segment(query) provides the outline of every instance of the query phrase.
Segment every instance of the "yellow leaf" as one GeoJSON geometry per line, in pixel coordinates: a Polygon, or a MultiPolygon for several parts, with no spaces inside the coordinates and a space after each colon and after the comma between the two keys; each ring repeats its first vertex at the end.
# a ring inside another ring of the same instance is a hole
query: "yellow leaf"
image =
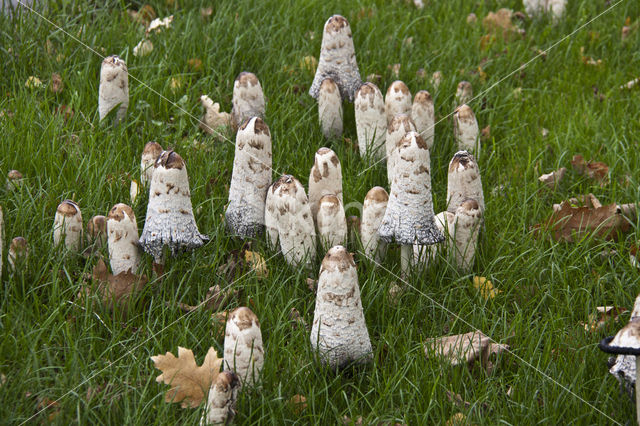
{"type": "Polygon", "coordinates": [[[258,278],[268,278],[268,270],[266,262],[262,256],[258,253],[247,250],[245,252],[245,261],[250,264],[251,267],[255,272],[258,278]]]}
{"type": "Polygon", "coordinates": [[[317,59],[313,56],[304,56],[300,61],[299,65],[302,70],[312,72],[310,73],[315,73],[318,63],[317,59]]]}
{"type": "Polygon", "coordinates": [[[480,291],[481,296],[485,299],[491,299],[495,298],[495,296],[501,292],[501,290],[495,289],[492,282],[483,277],[474,276],[473,281],[473,286],[480,291]]]}

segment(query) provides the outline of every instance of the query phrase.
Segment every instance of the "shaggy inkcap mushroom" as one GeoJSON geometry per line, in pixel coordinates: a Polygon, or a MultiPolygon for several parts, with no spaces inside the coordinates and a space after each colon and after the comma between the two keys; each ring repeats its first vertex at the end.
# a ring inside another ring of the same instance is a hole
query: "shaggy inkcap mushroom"
{"type": "Polygon", "coordinates": [[[65,200],[58,205],[54,220],[53,234],[55,247],[62,242],[67,249],[76,251],[80,249],[82,241],[83,225],[81,212],[79,206],[74,202],[70,200],[65,200]]]}
{"type": "Polygon", "coordinates": [[[404,114],[395,115],[387,127],[386,142],[387,170],[388,183],[391,185],[393,174],[394,174],[395,160],[394,156],[399,142],[407,133],[416,131],[416,126],[408,115],[404,114]]]}
{"type": "Polygon", "coordinates": [[[523,0],[523,4],[527,15],[532,16],[551,12],[554,19],[560,18],[564,13],[566,6],[567,0],[523,0]]]}
{"type": "Polygon", "coordinates": [[[343,129],[343,116],[342,99],[337,85],[331,78],[327,78],[321,83],[318,99],[318,106],[320,126],[324,137],[328,139],[341,137],[343,129]]]}
{"type": "Polygon", "coordinates": [[[459,151],[454,156],[449,164],[447,190],[447,211],[455,213],[460,205],[467,199],[473,199],[477,201],[481,210],[484,212],[485,206],[480,172],[477,164],[473,156],[468,151],[459,151]]]}
{"type": "Polygon", "coordinates": [[[315,99],[319,99],[322,82],[329,77],[338,86],[342,100],[346,99],[352,102],[356,92],[362,83],[357,64],[351,30],[348,21],[343,16],[334,15],[326,21],[324,28],[319,62],[313,82],[308,93],[315,99]]]}
{"type": "Polygon", "coordinates": [[[432,150],[434,139],[435,116],[434,105],[432,98],[429,92],[425,90],[421,90],[415,95],[411,111],[411,118],[416,127],[416,131],[420,134],[426,143],[430,151],[432,150]]]}
{"type": "Polygon", "coordinates": [[[97,215],[92,217],[89,221],[87,225],[87,239],[90,244],[96,243],[100,245],[104,245],[107,240],[107,218],[102,215],[97,215]]]}
{"type": "Polygon", "coordinates": [[[313,322],[310,339],[312,348],[318,351],[322,362],[333,369],[340,369],[352,364],[366,363],[372,361],[372,349],[363,313],[358,282],[356,267],[351,254],[342,246],[335,246],[329,250],[324,258],[320,269],[313,322]]]}
{"type": "Polygon", "coordinates": [[[369,156],[375,159],[381,159],[385,157],[385,150],[384,146],[386,137],[387,123],[384,100],[381,92],[375,84],[368,82],[362,85],[357,91],[354,103],[356,126],[360,156],[365,157],[369,156]]]}
{"type": "Polygon", "coordinates": [[[475,116],[471,108],[465,104],[456,109],[453,116],[454,126],[454,135],[458,145],[458,150],[465,150],[475,154],[476,156],[480,155],[479,127],[475,116]]]}
{"type": "Polygon", "coordinates": [[[225,215],[226,225],[230,233],[241,238],[255,237],[263,233],[265,214],[265,201],[268,189],[271,184],[272,146],[270,132],[268,127],[260,117],[254,117],[244,122],[238,132],[236,138],[235,155],[231,183],[229,190],[229,202],[225,215]]]}
{"type": "MultiPolygon", "coordinates": [[[[630,396],[633,396],[636,380],[636,360],[634,355],[617,354],[617,355],[613,360],[609,360],[610,367],[609,371],[621,384],[626,390],[630,396]]],[[[640,318],[640,295],[635,298],[634,306],[629,319],[632,320],[640,318]]]]}
{"type": "Polygon", "coordinates": [[[278,180],[268,188],[265,204],[265,214],[264,219],[267,241],[271,249],[276,250],[278,249],[278,223],[280,214],[276,206],[276,196],[274,195],[276,190],[279,185],[280,180],[278,180]]]}
{"type": "Polygon", "coordinates": [[[343,206],[339,199],[333,194],[323,196],[320,200],[317,218],[318,236],[323,248],[327,249],[336,245],[342,245],[346,243],[347,235],[347,224],[343,206]]]}
{"type": "Polygon", "coordinates": [[[108,215],[107,225],[108,237],[108,248],[111,268],[113,275],[117,275],[123,272],[130,272],[135,274],[139,268],[141,257],[139,248],[138,231],[135,215],[131,207],[125,204],[120,203],[115,205],[110,211],[108,215]]]}
{"type": "Polygon", "coordinates": [[[265,118],[265,102],[263,92],[259,81],[256,75],[250,72],[241,72],[237,77],[234,83],[231,117],[234,129],[238,129],[245,121],[253,117],[265,118]]]}
{"type": "Polygon", "coordinates": [[[310,172],[309,183],[309,201],[314,221],[316,220],[317,212],[319,208],[319,201],[322,196],[332,194],[338,197],[343,204],[342,181],[341,164],[335,152],[329,148],[323,147],[316,152],[313,165],[310,172]]]}
{"type": "Polygon", "coordinates": [[[157,159],[161,154],[163,150],[162,146],[156,142],[150,140],[145,146],[142,153],[140,166],[141,168],[141,174],[140,181],[143,186],[147,187],[151,180],[153,174],[155,163],[157,159]]]}
{"type": "Polygon", "coordinates": [[[11,240],[8,256],[8,264],[9,268],[12,272],[20,269],[20,266],[24,267],[28,257],[28,247],[27,240],[22,237],[16,237],[11,240]]]}
{"type": "Polygon", "coordinates": [[[383,221],[378,231],[380,238],[388,243],[395,241],[402,246],[402,272],[407,273],[413,244],[430,245],[443,241],[444,237],[435,225],[431,191],[430,164],[429,151],[425,142],[416,132],[410,132],[403,137],[398,144],[395,156],[395,164],[389,200],[383,221]]]}
{"type": "Polygon", "coordinates": [[[167,245],[172,256],[176,256],[180,251],[196,249],[209,240],[207,236],[200,234],[194,219],[190,195],[188,177],[184,160],[175,151],[164,151],[158,158],[155,164],[155,169],[151,180],[148,206],[144,228],[140,239],[140,243],[145,251],[153,256],[156,263],[163,264],[163,248],[167,245]]]}
{"type": "Polygon", "coordinates": [[[445,241],[444,242],[428,246],[417,244],[413,244],[413,262],[418,265],[424,266],[428,266],[435,256],[439,249],[446,254],[451,237],[450,232],[454,229],[455,223],[455,214],[447,211],[443,211],[435,215],[434,222],[437,228],[445,237],[445,241]]]}
{"type": "Polygon", "coordinates": [[[18,189],[22,186],[23,182],[23,177],[22,173],[17,170],[11,170],[8,172],[7,179],[7,183],[6,187],[8,191],[12,191],[18,189]]]}
{"type": "Polygon", "coordinates": [[[397,80],[390,85],[385,96],[385,106],[387,121],[389,124],[397,114],[411,114],[412,104],[412,96],[407,86],[404,82],[397,80]]]}
{"type": "Polygon", "coordinates": [[[230,314],[226,324],[224,344],[224,369],[232,370],[236,373],[240,381],[241,385],[253,387],[259,383],[264,361],[264,355],[263,344],[259,320],[252,310],[247,307],[239,307],[230,314]]]}
{"type": "Polygon", "coordinates": [[[384,256],[386,248],[386,244],[379,239],[378,230],[384,217],[389,198],[387,191],[381,187],[377,186],[368,191],[364,200],[360,230],[361,239],[364,252],[367,257],[372,257],[375,255],[375,261],[381,261],[384,256]]]}
{"type": "Polygon", "coordinates": [[[100,75],[99,98],[99,114],[100,120],[104,119],[111,110],[117,107],[116,118],[116,122],[121,121],[126,114],[129,102],[128,74],[127,67],[124,61],[115,54],[104,59],[102,63],[100,75]]]}
{"type": "Polygon", "coordinates": [[[204,414],[199,425],[224,425],[231,424],[235,415],[235,405],[240,384],[237,374],[232,371],[226,370],[219,373],[210,388],[204,414]]]}
{"type": "Polygon", "coordinates": [[[471,83],[467,81],[462,81],[457,85],[456,98],[455,96],[457,105],[467,104],[473,97],[473,89],[471,83]]]}

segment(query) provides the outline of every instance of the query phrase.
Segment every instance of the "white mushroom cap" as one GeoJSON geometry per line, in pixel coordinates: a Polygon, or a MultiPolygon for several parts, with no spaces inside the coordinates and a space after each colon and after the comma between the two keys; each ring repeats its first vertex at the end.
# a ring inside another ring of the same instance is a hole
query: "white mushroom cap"
{"type": "Polygon", "coordinates": [[[565,11],[566,7],[567,0],[523,0],[523,4],[527,15],[532,16],[551,12],[552,16],[556,19],[562,17],[565,11]]]}
{"type": "Polygon", "coordinates": [[[631,319],[633,319],[637,317],[640,317],[640,295],[638,295],[635,300],[634,302],[634,306],[630,316],[631,319]]]}
{"type": "Polygon", "coordinates": [[[416,131],[422,136],[430,150],[432,150],[434,139],[435,115],[434,104],[430,93],[425,90],[421,90],[415,95],[411,111],[411,118],[416,127],[416,131]]]}
{"type": "Polygon", "coordinates": [[[11,191],[19,188],[23,183],[23,177],[22,173],[17,170],[11,170],[8,172],[7,179],[7,183],[6,187],[8,191],[11,191]]]}
{"type": "Polygon", "coordinates": [[[380,159],[385,157],[386,153],[383,147],[385,143],[387,127],[387,121],[384,100],[381,92],[377,86],[371,82],[363,83],[356,93],[354,104],[357,135],[360,155],[365,158],[368,154],[371,158],[380,159]]]}
{"type": "Polygon", "coordinates": [[[121,121],[126,114],[129,102],[128,73],[126,63],[115,54],[104,59],[101,66],[100,76],[99,97],[99,114],[100,120],[104,119],[113,108],[118,107],[116,115],[116,122],[121,121]]]}
{"type": "Polygon", "coordinates": [[[343,246],[337,246],[330,249],[324,258],[320,269],[313,322],[310,339],[312,348],[318,351],[322,362],[334,369],[345,367],[353,363],[365,363],[372,360],[372,349],[365,321],[360,295],[356,266],[350,253],[343,246]]]}
{"type": "Polygon", "coordinates": [[[640,318],[634,318],[629,321],[629,323],[622,328],[618,332],[610,343],[610,346],[622,347],[627,348],[640,349],[640,318]]]}
{"type": "Polygon", "coordinates": [[[372,257],[376,252],[381,255],[375,260],[381,260],[381,256],[385,249],[386,244],[379,239],[378,230],[382,222],[387,206],[389,196],[386,190],[381,187],[377,186],[369,190],[365,198],[363,205],[362,217],[360,229],[360,234],[364,252],[367,257],[372,257]]]}
{"type": "Polygon", "coordinates": [[[145,146],[142,153],[141,160],[141,174],[140,181],[143,187],[147,187],[151,179],[154,170],[154,166],[157,159],[163,151],[162,146],[156,142],[150,140],[145,146]]]}
{"type": "Polygon", "coordinates": [[[240,384],[237,374],[232,371],[226,370],[219,373],[212,384],[208,394],[208,398],[204,413],[199,425],[220,424],[230,424],[235,414],[235,405],[238,391],[240,384]]]}
{"type": "Polygon", "coordinates": [[[264,359],[264,352],[259,320],[252,310],[247,307],[240,307],[231,312],[227,321],[226,326],[224,344],[224,369],[233,370],[237,375],[242,385],[254,386],[258,384],[260,380],[260,374],[263,367],[264,359]]]}
{"type": "Polygon", "coordinates": [[[456,98],[455,96],[457,105],[466,104],[472,100],[473,96],[473,89],[471,83],[467,81],[462,81],[457,85],[456,98]]]}
{"type": "Polygon", "coordinates": [[[321,242],[322,248],[329,248],[338,245],[342,245],[346,243],[347,235],[347,224],[343,206],[339,199],[334,194],[325,195],[320,199],[317,217],[318,236],[321,242]]]}
{"type": "Polygon", "coordinates": [[[341,137],[343,129],[343,114],[342,99],[337,84],[331,78],[327,78],[321,82],[318,98],[318,106],[320,126],[324,137],[328,139],[341,137]]]}
{"type": "Polygon", "coordinates": [[[243,123],[237,133],[233,171],[229,193],[229,202],[225,215],[227,229],[233,234],[241,238],[254,237],[262,233],[265,219],[265,201],[268,189],[271,184],[272,146],[270,131],[265,122],[259,117],[253,117],[243,123]]]}
{"type": "Polygon", "coordinates": [[[110,264],[113,275],[117,275],[123,272],[130,272],[135,274],[138,270],[141,258],[139,247],[137,222],[133,211],[131,207],[125,204],[120,203],[115,205],[109,212],[107,221],[108,245],[110,264]]]}
{"type": "Polygon", "coordinates": [[[55,247],[62,242],[67,249],[75,251],[79,250],[81,246],[82,240],[83,225],[81,212],[79,206],[74,202],[70,200],[65,200],[58,205],[54,221],[53,234],[55,247]]]}
{"type": "Polygon", "coordinates": [[[319,62],[313,82],[308,93],[314,98],[318,99],[322,82],[327,78],[331,78],[339,88],[342,99],[346,99],[352,102],[356,91],[362,83],[357,64],[351,30],[348,21],[343,16],[333,15],[325,22],[319,62]]]}
{"type": "Polygon", "coordinates": [[[231,116],[234,128],[238,128],[247,120],[253,117],[265,118],[265,101],[261,85],[256,75],[250,72],[241,72],[237,77],[234,84],[231,116]]]}
{"type": "Polygon", "coordinates": [[[388,88],[385,98],[385,107],[387,118],[387,122],[390,123],[397,114],[411,114],[412,104],[412,97],[409,89],[403,81],[396,80],[388,88]]]}
{"type": "Polygon", "coordinates": [[[468,151],[458,151],[454,156],[449,164],[448,180],[447,187],[447,211],[455,213],[459,206],[467,199],[473,199],[477,201],[481,210],[484,211],[485,206],[480,172],[477,164],[473,156],[468,151]]]}
{"type": "Polygon", "coordinates": [[[387,170],[388,183],[391,185],[394,172],[395,160],[394,156],[396,152],[397,146],[400,141],[407,133],[416,131],[416,126],[408,115],[404,114],[395,115],[387,127],[386,142],[387,170]]]}
{"type": "Polygon", "coordinates": [[[24,265],[28,257],[29,250],[26,238],[20,237],[16,237],[11,240],[8,256],[8,263],[10,271],[16,271],[19,265],[24,265]]]}
{"type": "Polygon", "coordinates": [[[309,183],[309,201],[313,218],[315,221],[319,205],[320,198],[325,195],[333,194],[337,196],[341,203],[343,203],[342,182],[341,164],[335,152],[329,148],[323,147],[316,152],[313,165],[310,172],[309,183]]]}
{"type": "Polygon", "coordinates": [[[92,217],[89,221],[87,225],[87,238],[90,244],[91,243],[97,242],[101,245],[105,244],[107,239],[107,218],[102,215],[97,215],[92,217]]]}
{"type": "Polygon", "coordinates": [[[455,111],[453,116],[454,126],[454,135],[458,145],[458,150],[465,150],[473,153],[478,156],[480,152],[479,127],[475,116],[472,110],[468,105],[465,104],[458,107],[455,111]]]}
{"type": "Polygon", "coordinates": [[[464,271],[468,271],[473,265],[478,241],[478,237],[482,222],[483,217],[483,213],[477,201],[473,199],[467,199],[457,209],[455,215],[453,233],[454,251],[453,255],[458,268],[464,271]]]}

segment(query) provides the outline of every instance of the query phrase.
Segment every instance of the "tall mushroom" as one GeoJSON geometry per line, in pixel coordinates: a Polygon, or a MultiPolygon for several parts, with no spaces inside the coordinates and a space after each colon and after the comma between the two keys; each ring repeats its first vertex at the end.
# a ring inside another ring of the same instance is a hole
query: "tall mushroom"
{"type": "Polygon", "coordinates": [[[340,369],[352,364],[366,363],[372,361],[372,349],[365,321],[360,295],[356,266],[350,253],[342,246],[335,246],[329,250],[322,262],[318,283],[314,316],[310,339],[312,348],[318,351],[321,361],[333,369],[340,369]]]}
{"type": "Polygon", "coordinates": [[[29,251],[27,241],[24,237],[16,237],[11,240],[8,256],[7,258],[9,270],[12,272],[17,272],[20,268],[25,266],[28,256],[29,251]]]}
{"type": "Polygon", "coordinates": [[[342,15],[333,15],[326,22],[324,26],[319,63],[313,82],[308,93],[316,100],[320,95],[320,89],[323,81],[329,77],[339,88],[341,98],[353,101],[355,93],[362,83],[357,64],[351,30],[348,21],[342,15]]]}
{"type": "Polygon", "coordinates": [[[224,344],[224,369],[228,369],[234,371],[243,386],[256,386],[260,380],[260,376],[264,361],[264,353],[262,337],[259,320],[252,310],[247,307],[239,307],[230,313],[226,326],[224,344]]]}
{"type": "Polygon", "coordinates": [[[154,168],[155,163],[157,159],[163,151],[162,146],[158,143],[153,141],[149,141],[144,147],[141,157],[141,162],[140,167],[141,171],[140,182],[143,187],[148,187],[150,181],[153,174],[154,168]]]}
{"type": "Polygon", "coordinates": [[[467,105],[463,104],[456,109],[453,116],[454,128],[454,135],[458,146],[458,150],[465,150],[475,154],[478,157],[480,153],[479,127],[475,116],[471,108],[467,105]]]}
{"type": "Polygon", "coordinates": [[[377,86],[370,82],[366,82],[358,90],[356,94],[354,103],[356,126],[358,141],[359,152],[362,157],[370,156],[375,159],[381,159],[385,157],[385,151],[384,147],[387,128],[387,124],[384,100],[381,92],[377,86]]]}
{"type": "Polygon", "coordinates": [[[320,126],[324,137],[328,139],[341,137],[343,130],[343,113],[342,100],[338,86],[331,78],[327,78],[322,81],[320,86],[318,98],[318,106],[320,126]]]}
{"type": "Polygon", "coordinates": [[[231,424],[235,415],[235,405],[240,384],[237,374],[232,371],[226,370],[219,373],[213,382],[209,391],[205,411],[201,420],[200,425],[218,424],[231,424]]]}
{"type": "Polygon", "coordinates": [[[458,84],[455,97],[457,105],[461,105],[466,104],[472,100],[473,96],[473,89],[471,83],[467,81],[462,81],[458,84]]]}
{"type": "Polygon", "coordinates": [[[407,133],[416,131],[416,126],[408,115],[404,114],[395,115],[387,127],[386,142],[387,171],[388,183],[391,185],[393,174],[394,174],[395,160],[394,156],[399,142],[407,133]]]}
{"type": "Polygon", "coordinates": [[[275,192],[280,183],[280,180],[278,180],[268,188],[265,204],[265,213],[264,220],[266,231],[267,242],[271,249],[278,250],[278,225],[280,213],[277,208],[275,192]]]}
{"type": "Polygon", "coordinates": [[[232,122],[234,129],[238,129],[245,121],[253,117],[265,118],[265,101],[261,85],[256,75],[250,72],[241,72],[237,77],[234,83],[231,116],[232,122]]]}
{"type": "Polygon", "coordinates": [[[54,220],[53,232],[54,244],[56,246],[63,243],[66,248],[73,251],[77,251],[81,248],[82,240],[83,224],[81,212],[78,204],[71,200],[65,200],[58,205],[54,220]]]}
{"type": "Polygon", "coordinates": [[[99,108],[99,117],[102,121],[111,110],[117,107],[116,118],[116,122],[121,121],[126,114],[129,102],[128,73],[126,63],[115,54],[104,59],[101,66],[98,104],[99,108]]]}
{"type": "Polygon", "coordinates": [[[415,125],[417,131],[422,137],[427,144],[430,151],[432,150],[434,139],[435,115],[434,104],[431,96],[429,92],[425,90],[422,90],[415,94],[411,111],[411,118],[415,125]]]}
{"type": "Polygon", "coordinates": [[[435,224],[431,191],[430,160],[428,147],[420,135],[415,132],[409,132],[398,143],[395,155],[395,164],[389,200],[383,221],[378,231],[380,238],[388,243],[395,241],[401,245],[401,270],[407,274],[411,257],[413,244],[430,245],[443,241],[444,237],[435,224]]]}
{"type": "Polygon", "coordinates": [[[123,272],[137,273],[140,263],[141,258],[139,246],[137,222],[133,211],[131,207],[125,204],[119,203],[114,206],[109,212],[107,221],[108,247],[110,264],[113,275],[117,275],[123,272]]]}
{"type": "Polygon", "coordinates": [[[225,216],[226,225],[230,233],[241,238],[254,237],[263,233],[265,214],[265,201],[268,189],[271,183],[272,165],[272,146],[269,128],[260,117],[253,117],[243,123],[237,133],[234,162],[231,183],[229,190],[229,201],[225,216]]]}
{"type": "Polygon", "coordinates": [[[460,205],[467,199],[473,199],[477,201],[480,209],[484,212],[485,206],[480,171],[473,155],[466,151],[458,151],[451,160],[448,171],[447,196],[447,211],[455,213],[460,205]]]}
{"type": "Polygon", "coordinates": [[[360,231],[361,240],[365,256],[370,257],[375,256],[375,261],[381,261],[384,256],[386,248],[386,243],[379,238],[378,231],[384,217],[389,197],[387,191],[381,187],[377,186],[370,189],[366,195],[363,205],[362,216],[360,231]]]}
{"type": "Polygon", "coordinates": [[[175,151],[163,151],[156,161],[151,181],[147,211],[144,228],[140,239],[140,243],[143,249],[154,257],[154,261],[159,264],[164,264],[163,250],[165,246],[169,249],[171,255],[176,256],[180,251],[196,249],[202,245],[210,239],[199,232],[193,214],[188,178],[185,162],[175,151]]]}
{"type": "Polygon", "coordinates": [[[390,123],[397,114],[405,114],[409,115],[411,113],[412,105],[412,98],[409,89],[405,83],[399,80],[395,80],[389,87],[386,93],[385,100],[385,107],[387,119],[387,123],[390,123]]]}
{"type": "Polygon", "coordinates": [[[342,182],[341,164],[335,152],[329,148],[323,147],[316,152],[314,159],[314,164],[311,169],[309,180],[309,201],[314,221],[315,221],[319,205],[320,198],[325,195],[333,194],[337,196],[341,203],[343,203],[342,182]]]}
{"type": "Polygon", "coordinates": [[[454,218],[454,223],[451,248],[453,252],[454,261],[459,269],[466,272],[472,268],[477,248],[478,238],[483,216],[483,211],[476,200],[472,199],[467,199],[457,208],[454,218]]]}
{"type": "Polygon", "coordinates": [[[318,235],[322,248],[327,249],[336,245],[342,245],[346,243],[347,235],[347,224],[344,209],[339,199],[333,193],[322,197],[319,203],[319,209],[317,213],[317,219],[318,235]]]}

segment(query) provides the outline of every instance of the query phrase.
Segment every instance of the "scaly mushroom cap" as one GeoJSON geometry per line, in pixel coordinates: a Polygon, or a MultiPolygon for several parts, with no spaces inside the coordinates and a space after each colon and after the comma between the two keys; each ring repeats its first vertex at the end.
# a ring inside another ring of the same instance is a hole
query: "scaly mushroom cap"
{"type": "Polygon", "coordinates": [[[218,374],[209,391],[207,404],[201,421],[201,425],[216,424],[230,424],[235,414],[235,406],[238,390],[240,386],[240,382],[237,374],[229,370],[225,370],[218,374]]]}
{"type": "Polygon", "coordinates": [[[316,219],[320,198],[325,195],[333,194],[337,196],[341,203],[343,203],[342,182],[341,164],[335,152],[329,148],[323,147],[316,152],[313,165],[310,172],[309,183],[309,201],[314,221],[316,219]]]}
{"type": "Polygon", "coordinates": [[[263,367],[264,359],[264,355],[263,344],[259,320],[252,310],[246,307],[239,307],[230,314],[226,324],[224,344],[224,368],[235,371],[242,385],[256,386],[260,380],[260,374],[263,367]]]}
{"type": "Polygon", "coordinates": [[[163,151],[162,146],[156,142],[152,141],[146,144],[143,150],[141,158],[141,176],[140,181],[142,185],[146,187],[150,183],[151,179],[154,169],[155,163],[157,159],[163,151]]]}
{"type": "Polygon", "coordinates": [[[342,99],[337,84],[330,78],[326,78],[322,83],[319,90],[318,103],[319,119],[322,132],[324,137],[328,139],[341,137],[343,129],[343,116],[342,99]]]}
{"type": "Polygon", "coordinates": [[[67,249],[76,251],[80,249],[82,238],[83,227],[81,211],[78,205],[71,200],[65,200],[58,205],[54,221],[53,233],[55,246],[63,242],[67,249]]]}
{"type": "Polygon", "coordinates": [[[434,138],[435,117],[434,104],[431,96],[429,92],[425,90],[421,90],[415,95],[411,111],[411,118],[415,125],[418,132],[426,142],[429,149],[432,150],[434,138]]]}
{"type": "Polygon", "coordinates": [[[618,332],[610,343],[610,346],[623,347],[625,348],[640,349],[640,318],[635,318],[630,320],[628,324],[618,331],[618,332]]]}
{"type": "Polygon", "coordinates": [[[87,237],[90,244],[97,241],[101,244],[104,244],[106,242],[107,234],[107,218],[102,215],[96,215],[90,219],[87,225],[87,237]]]}
{"type": "Polygon", "coordinates": [[[438,230],[445,236],[445,240],[443,242],[432,245],[413,244],[413,260],[414,264],[426,266],[434,259],[438,250],[442,250],[443,253],[446,253],[451,237],[451,232],[453,231],[455,222],[455,214],[447,211],[437,213],[434,218],[434,222],[438,230]]]}
{"type": "Polygon", "coordinates": [[[247,120],[253,117],[265,118],[265,101],[262,89],[259,81],[256,75],[250,72],[241,72],[237,77],[234,84],[231,116],[234,128],[237,129],[247,120]]]}
{"type": "Polygon", "coordinates": [[[356,94],[354,104],[357,135],[360,155],[365,158],[368,155],[375,159],[382,159],[385,155],[385,150],[383,146],[385,143],[387,127],[387,123],[384,100],[381,92],[375,84],[368,82],[362,85],[358,90],[356,94]]]}
{"type": "Polygon", "coordinates": [[[388,88],[385,98],[385,107],[387,118],[387,123],[390,123],[397,114],[405,114],[409,115],[411,113],[412,105],[412,97],[409,89],[403,81],[396,80],[388,88]]]}
{"type": "Polygon", "coordinates": [[[139,267],[141,258],[138,240],[138,230],[135,215],[131,207],[125,204],[119,203],[114,206],[109,212],[107,221],[108,245],[110,264],[113,274],[117,275],[122,272],[130,272],[135,274],[139,267]]]}
{"type": "Polygon", "coordinates": [[[472,100],[473,96],[473,89],[471,83],[467,81],[462,81],[457,85],[456,96],[456,101],[458,105],[466,104],[472,100]]]}
{"type": "Polygon", "coordinates": [[[6,187],[8,191],[11,191],[18,188],[22,185],[23,181],[23,177],[22,173],[17,170],[10,170],[8,173],[7,178],[7,182],[6,187]]]}
{"type": "Polygon", "coordinates": [[[339,199],[333,193],[322,197],[319,202],[319,209],[317,215],[317,220],[318,234],[321,244],[325,248],[329,248],[338,245],[342,245],[346,243],[347,235],[347,224],[343,206],[339,199]]]}
{"type": "Polygon", "coordinates": [[[128,73],[126,63],[115,54],[104,59],[101,66],[99,93],[99,116],[101,121],[115,107],[119,108],[116,114],[116,121],[122,120],[126,113],[129,102],[128,73]]]}
{"type": "Polygon", "coordinates": [[[462,270],[467,271],[472,267],[477,247],[478,237],[483,217],[483,213],[477,201],[473,199],[466,199],[458,208],[455,213],[453,237],[455,244],[454,258],[457,266],[462,270]]]}
{"type": "Polygon", "coordinates": [[[387,242],[395,241],[402,245],[409,245],[418,244],[429,245],[443,241],[444,237],[435,225],[431,192],[430,163],[429,151],[425,142],[416,132],[410,132],[403,137],[398,144],[395,159],[394,173],[391,185],[389,200],[383,221],[378,231],[381,239],[387,242]]]}
{"type": "Polygon", "coordinates": [[[24,265],[28,256],[28,247],[27,240],[20,236],[12,239],[9,250],[8,256],[8,260],[9,268],[14,271],[16,270],[16,266],[20,263],[24,265]]]}
{"type": "Polygon", "coordinates": [[[365,363],[372,360],[372,349],[366,325],[361,302],[356,266],[350,253],[342,246],[335,246],[329,250],[323,260],[319,277],[313,323],[310,337],[312,348],[318,351],[322,362],[334,369],[342,368],[354,363],[365,363]]]}
{"type": "Polygon", "coordinates": [[[395,160],[394,156],[399,142],[407,133],[416,131],[416,126],[408,115],[404,114],[395,115],[387,127],[386,142],[387,170],[388,183],[391,184],[393,175],[394,174],[395,160]]]}
{"type": "Polygon", "coordinates": [[[351,30],[348,21],[343,16],[334,15],[325,22],[319,62],[313,82],[308,93],[317,100],[320,94],[320,88],[323,81],[328,78],[332,79],[337,85],[342,99],[347,99],[352,103],[355,93],[362,83],[357,64],[351,30]]]}
{"type": "Polygon", "coordinates": [[[360,229],[361,240],[365,255],[370,258],[376,251],[379,245],[385,243],[379,241],[378,230],[384,217],[389,197],[387,191],[381,187],[377,186],[370,189],[366,195],[363,205],[362,218],[360,229]]]}
{"type": "Polygon", "coordinates": [[[145,224],[140,240],[143,250],[152,255],[157,263],[163,263],[163,247],[167,245],[172,256],[176,256],[180,251],[196,249],[209,240],[207,236],[200,234],[194,219],[190,195],[188,177],[185,163],[181,156],[173,151],[164,151],[156,160],[154,172],[151,181],[145,224]]]}
{"type": "Polygon", "coordinates": [[[479,155],[480,151],[479,128],[476,118],[471,108],[465,104],[457,108],[453,115],[454,127],[454,135],[457,142],[459,150],[465,150],[473,153],[479,155]]]}
{"type": "Polygon", "coordinates": [[[447,189],[447,211],[455,213],[459,206],[467,199],[473,199],[477,201],[482,212],[485,206],[480,172],[477,164],[473,156],[468,151],[459,151],[453,157],[449,165],[447,189]]]}
{"type": "Polygon", "coordinates": [[[243,123],[237,133],[234,162],[231,183],[229,190],[229,202],[225,215],[226,226],[230,233],[241,238],[255,237],[262,234],[264,228],[265,212],[265,201],[268,189],[271,184],[272,156],[272,145],[270,131],[265,122],[259,117],[253,117],[243,123]]]}

